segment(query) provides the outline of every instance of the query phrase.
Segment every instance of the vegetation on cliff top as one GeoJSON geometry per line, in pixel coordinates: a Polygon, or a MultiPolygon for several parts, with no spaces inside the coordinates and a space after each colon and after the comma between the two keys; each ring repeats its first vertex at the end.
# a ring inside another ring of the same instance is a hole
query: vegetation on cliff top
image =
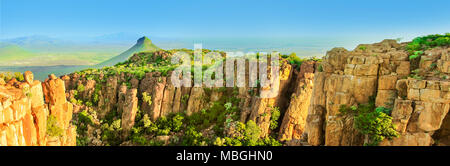
{"type": "Polygon", "coordinates": [[[411,54],[415,54],[416,51],[422,51],[439,46],[449,46],[450,44],[450,33],[446,33],[445,35],[438,34],[425,36],[421,37],[418,37],[412,40],[412,42],[408,43],[407,47],[406,48],[409,52],[411,54]]]}
{"type": "Polygon", "coordinates": [[[406,49],[407,50],[409,54],[409,58],[411,65],[411,73],[409,77],[412,78],[421,80],[425,77],[425,73],[428,71],[432,71],[437,76],[441,77],[441,79],[447,79],[447,75],[441,75],[439,71],[435,70],[437,65],[434,61],[428,68],[428,69],[423,70],[419,69],[420,65],[422,62],[422,58],[421,58],[425,53],[425,51],[436,47],[446,47],[450,46],[450,33],[447,33],[443,35],[440,34],[430,35],[415,38],[410,42],[407,44],[406,49]]]}
{"type": "Polygon", "coordinates": [[[0,72],[0,79],[2,79],[6,82],[7,82],[14,78],[18,81],[23,81],[24,79],[24,77],[22,73],[18,72],[13,72],[15,73],[9,72],[0,72]]]}

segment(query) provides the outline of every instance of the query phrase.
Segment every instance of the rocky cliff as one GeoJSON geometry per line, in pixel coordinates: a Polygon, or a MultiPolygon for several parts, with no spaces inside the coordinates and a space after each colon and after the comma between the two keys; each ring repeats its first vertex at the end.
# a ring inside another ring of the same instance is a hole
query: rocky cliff
{"type": "MultiPolygon", "coordinates": [[[[290,62],[285,58],[281,60],[280,77],[280,84],[277,88],[279,95],[273,98],[261,98],[259,94],[261,89],[257,87],[214,88],[196,87],[184,87],[176,88],[170,81],[172,71],[150,71],[143,73],[130,72],[126,70],[131,64],[138,65],[143,62],[146,67],[152,66],[156,61],[163,62],[169,60],[172,51],[156,51],[158,52],[136,54],[128,61],[126,65],[116,66],[114,70],[123,67],[123,72],[112,72],[113,68],[104,70],[90,70],[61,77],[66,83],[68,100],[74,101],[76,113],[85,111],[89,113],[95,123],[87,126],[92,132],[83,133],[89,145],[105,145],[105,131],[100,128],[106,123],[112,124],[114,121],[121,120],[121,134],[123,139],[128,136],[138,118],[136,116],[148,116],[150,121],[155,122],[160,118],[175,114],[184,114],[188,116],[199,116],[222,109],[228,110],[223,106],[229,103],[234,109],[235,113],[214,113],[215,122],[203,122],[208,124],[228,120],[222,124],[214,124],[198,132],[206,132],[214,126],[223,126],[224,130],[233,130],[226,126],[235,125],[232,121],[245,123],[252,120],[261,130],[259,136],[263,138],[280,134],[280,139],[284,140],[299,139],[305,130],[306,117],[313,86],[314,72],[317,65],[314,60],[304,61],[301,66],[290,62]],[[275,110],[284,117],[282,122],[278,120],[279,114],[275,118],[271,116],[275,110]],[[115,116],[108,122],[100,121],[111,116],[115,116]],[[274,122],[278,124],[270,126],[274,122]]],[[[223,135],[217,132],[210,135],[223,135]]],[[[247,62],[247,79],[249,67],[247,62]]],[[[225,134],[231,131],[224,131],[225,134]]],[[[128,139],[118,141],[123,142],[128,139]]]]}
{"type": "MultiPolygon", "coordinates": [[[[82,128],[88,128],[80,135],[87,145],[142,145],[143,140],[156,140],[179,145],[181,139],[192,139],[186,135],[198,132],[200,136],[194,140],[194,146],[200,140],[216,145],[238,145],[245,140],[244,145],[256,145],[241,132],[254,122],[257,127],[254,131],[259,138],[263,138],[263,146],[273,138],[287,145],[314,145],[343,146],[378,145],[448,145],[450,129],[447,114],[449,110],[450,98],[448,94],[449,50],[447,45],[430,47],[421,51],[410,52],[409,43],[399,43],[394,40],[385,40],[379,43],[362,44],[352,51],[337,47],[328,52],[319,63],[316,59],[300,60],[292,56],[281,56],[280,69],[280,85],[276,87],[280,95],[272,98],[260,98],[259,93],[265,88],[259,87],[211,88],[201,87],[174,87],[170,81],[172,71],[168,61],[175,50],[163,50],[152,53],[137,53],[127,61],[110,68],[98,70],[93,69],[61,77],[65,82],[68,100],[75,104],[74,112],[83,114],[81,118],[76,115],[76,119],[92,119],[81,123],[82,128]],[[160,125],[175,115],[183,115],[181,129],[160,125]],[[111,133],[119,135],[121,139],[111,139],[111,133]]],[[[249,63],[246,63],[246,79],[250,68],[249,63]]]]}
{"type": "MultiPolygon", "coordinates": [[[[57,78],[52,74],[44,83],[33,80],[31,73],[25,72],[23,82],[10,79],[6,82],[0,79],[0,145],[76,145],[127,145],[280,145],[297,146],[301,145],[354,146],[369,145],[406,146],[450,145],[450,119],[447,115],[450,108],[450,92],[449,85],[450,63],[448,39],[437,39],[440,35],[415,39],[413,42],[399,43],[393,39],[371,44],[361,44],[351,51],[343,48],[335,48],[329,51],[323,59],[301,59],[293,55],[280,55],[280,84],[273,87],[279,94],[271,98],[264,98],[259,95],[268,87],[248,87],[250,71],[254,71],[251,58],[246,61],[245,87],[222,88],[192,87],[176,87],[170,82],[175,66],[170,63],[170,57],[179,50],[162,50],[134,54],[129,60],[110,67],[99,69],[90,69],[57,78]]],[[[181,49],[193,57],[193,50],[181,49]]],[[[237,74],[231,74],[234,80],[238,79],[237,74]]],[[[203,54],[213,52],[204,49],[203,54]]],[[[216,52],[224,56],[225,52],[216,52]]]]}
{"type": "Polygon", "coordinates": [[[0,77],[0,146],[76,146],[76,128],[71,124],[73,105],[66,101],[64,81],[52,75],[43,83],[37,80],[33,80],[33,75],[30,71],[23,74],[24,81],[20,82],[13,78],[6,82],[0,77]]]}
{"type": "Polygon", "coordinates": [[[398,44],[395,40],[385,40],[379,43],[360,45],[352,52],[342,48],[331,49],[324,58],[320,68],[315,74],[313,95],[311,99],[311,106],[309,110],[306,126],[308,133],[308,142],[312,145],[327,145],[331,146],[350,145],[362,145],[367,142],[367,136],[355,130],[355,116],[340,114],[341,108],[347,106],[357,109],[360,104],[374,102],[376,108],[391,110],[392,122],[395,129],[400,135],[396,138],[383,140],[379,145],[388,145],[429,146],[434,144],[437,139],[439,145],[448,145],[448,130],[445,124],[450,102],[448,84],[450,83],[448,79],[449,50],[448,46],[436,47],[425,51],[418,61],[409,55],[406,48],[407,43],[398,44]]]}

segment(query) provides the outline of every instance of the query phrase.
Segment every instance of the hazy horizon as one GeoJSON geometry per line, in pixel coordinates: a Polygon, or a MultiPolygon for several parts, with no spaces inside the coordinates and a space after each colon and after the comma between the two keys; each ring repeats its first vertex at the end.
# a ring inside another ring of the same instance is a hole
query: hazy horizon
{"type": "MultiPolygon", "coordinates": [[[[1,39],[0,42],[5,43],[15,44],[29,50],[37,52],[65,52],[82,51],[101,52],[106,51],[117,54],[124,51],[134,45],[138,38],[145,36],[149,37],[154,44],[164,49],[170,49],[185,48],[192,49],[195,44],[203,44],[203,48],[207,49],[227,51],[260,52],[278,51],[286,54],[295,53],[299,56],[308,57],[316,56],[317,57],[324,56],[325,52],[335,47],[343,47],[350,50],[362,43],[372,43],[381,41],[386,38],[373,39],[363,38],[358,40],[353,38],[312,37],[305,37],[301,38],[293,37],[190,37],[170,38],[154,37],[150,35],[144,35],[121,33],[116,33],[126,37],[118,37],[113,34],[97,36],[98,37],[88,37],[75,39],[71,38],[58,38],[41,35],[26,36],[15,38],[1,39]],[[109,36],[104,38],[103,36],[109,36]]],[[[406,39],[402,38],[402,41],[407,41],[406,39]]]]}
{"type": "Polygon", "coordinates": [[[120,33],[146,35],[152,38],[238,38],[242,37],[293,38],[311,37],[318,38],[360,38],[366,40],[378,40],[382,38],[402,38],[406,40],[418,36],[436,33],[444,33],[450,29],[450,24],[448,20],[450,12],[443,7],[450,5],[450,1],[438,0],[433,2],[414,0],[363,2],[351,0],[341,2],[328,0],[320,1],[276,1],[262,0],[256,1],[252,0],[244,1],[231,0],[227,1],[214,1],[198,0],[194,2],[189,1],[171,0],[162,2],[137,0],[109,2],[104,0],[93,1],[87,0],[71,1],[71,2],[52,0],[33,1],[29,0],[0,0],[0,39],[4,39],[38,35],[60,38],[79,38],[92,37],[120,33]]]}
{"type": "Polygon", "coordinates": [[[395,39],[400,38],[404,41],[409,41],[418,36],[447,33],[450,29],[450,11],[442,9],[450,4],[447,0],[440,0],[431,2],[415,0],[364,2],[349,0],[344,2],[327,0],[310,2],[286,0],[282,1],[257,0],[240,1],[236,0],[222,1],[213,1],[199,0],[193,1],[171,0],[162,2],[137,0],[109,2],[105,0],[92,1],[88,0],[69,1],[47,0],[38,1],[26,0],[0,0],[0,42],[17,44],[17,47],[0,50],[0,55],[4,64],[20,64],[24,60],[29,60],[31,66],[37,59],[41,63],[54,62],[73,65],[98,63],[124,52],[135,44],[137,39],[146,35],[159,47],[164,49],[185,48],[193,48],[194,44],[203,44],[203,48],[224,51],[261,52],[278,51],[285,54],[294,53],[301,57],[322,57],[329,50],[335,47],[343,47],[350,50],[354,49],[358,44],[379,42],[385,39],[395,39]],[[9,58],[15,62],[4,61],[9,58]]]}

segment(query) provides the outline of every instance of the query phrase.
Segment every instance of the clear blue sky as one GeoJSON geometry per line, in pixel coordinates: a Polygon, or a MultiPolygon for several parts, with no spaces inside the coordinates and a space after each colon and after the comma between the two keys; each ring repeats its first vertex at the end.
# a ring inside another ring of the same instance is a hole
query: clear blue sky
{"type": "Polygon", "coordinates": [[[435,33],[450,32],[450,1],[446,0],[375,0],[371,1],[355,0],[340,1],[334,0],[297,1],[291,0],[270,1],[266,0],[167,0],[161,1],[125,0],[1,0],[0,38],[8,38],[32,35],[44,35],[53,37],[74,36],[94,36],[122,32],[135,33],[161,37],[236,37],[240,36],[257,37],[299,37],[303,36],[318,37],[324,36],[347,37],[377,37],[381,36],[406,37],[435,33]]]}

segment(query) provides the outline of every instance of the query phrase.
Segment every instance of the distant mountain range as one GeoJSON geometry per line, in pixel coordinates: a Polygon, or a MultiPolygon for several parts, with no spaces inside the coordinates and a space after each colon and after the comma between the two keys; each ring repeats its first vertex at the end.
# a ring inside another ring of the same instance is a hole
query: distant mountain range
{"type": "MultiPolygon", "coordinates": [[[[33,66],[29,66],[25,65],[19,66],[0,66],[0,72],[10,71],[14,72],[18,72],[31,71],[35,74],[35,78],[40,80],[44,80],[49,74],[62,75],[89,68],[101,68],[107,66],[112,66],[117,63],[125,61],[135,53],[142,52],[150,52],[155,51],[161,49],[153,43],[150,39],[144,36],[138,39],[135,45],[130,48],[124,52],[98,64],[90,65],[57,65],[33,66]]],[[[22,49],[16,45],[2,43],[4,44],[0,44],[0,53],[5,53],[5,55],[12,55],[7,58],[18,58],[13,55],[18,55],[18,53],[21,53],[22,57],[27,57],[29,58],[34,55],[30,55],[27,51],[22,49]]],[[[8,57],[0,54],[0,59],[8,57]]]]}
{"type": "Polygon", "coordinates": [[[5,43],[1,43],[0,41],[0,66],[3,64],[8,64],[4,62],[25,58],[29,58],[34,56],[35,55],[31,52],[27,50],[26,50],[19,46],[15,44],[5,43]]]}
{"type": "Polygon", "coordinates": [[[0,40],[0,66],[46,66],[69,65],[94,65],[105,61],[117,55],[130,48],[141,35],[126,33],[116,33],[107,35],[92,37],[80,37],[56,38],[38,35],[6,39],[0,40]]]}

